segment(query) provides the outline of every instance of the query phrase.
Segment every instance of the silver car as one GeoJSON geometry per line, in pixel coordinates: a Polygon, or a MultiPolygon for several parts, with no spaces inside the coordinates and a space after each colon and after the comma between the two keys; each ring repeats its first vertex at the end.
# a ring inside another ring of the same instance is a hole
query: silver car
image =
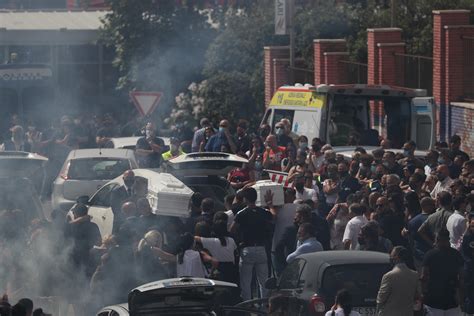
{"type": "Polygon", "coordinates": [[[52,202],[52,206],[54,210],[68,211],[75,203],[77,199],[82,196],[90,196],[106,183],[110,180],[120,176],[125,170],[138,168],[133,149],[102,149],[96,148],[94,149],[80,149],[71,151],[68,156],[58,176],[53,184],[52,202]]]}
{"type": "Polygon", "coordinates": [[[2,151],[0,154],[0,203],[1,211],[8,209],[19,209],[25,211],[26,219],[30,221],[35,218],[44,219],[44,215],[37,188],[40,182],[43,172],[42,168],[48,159],[42,156],[32,153],[22,152],[2,151]]]}

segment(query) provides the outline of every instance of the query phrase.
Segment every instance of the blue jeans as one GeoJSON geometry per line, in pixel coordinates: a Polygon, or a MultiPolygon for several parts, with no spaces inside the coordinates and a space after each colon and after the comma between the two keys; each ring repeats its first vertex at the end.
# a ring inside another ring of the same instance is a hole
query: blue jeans
{"type": "Polygon", "coordinates": [[[267,291],[264,287],[264,283],[268,277],[268,270],[267,255],[265,249],[265,247],[261,246],[255,247],[247,247],[243,248],[241,252],[239,265],[240,273],[240,282],[242,293],[242,297],[244,301],[251,299],[251,284],[253,273],[253,269],[255,268],[257,279],[262,297],[267,297],[267,291]]]}

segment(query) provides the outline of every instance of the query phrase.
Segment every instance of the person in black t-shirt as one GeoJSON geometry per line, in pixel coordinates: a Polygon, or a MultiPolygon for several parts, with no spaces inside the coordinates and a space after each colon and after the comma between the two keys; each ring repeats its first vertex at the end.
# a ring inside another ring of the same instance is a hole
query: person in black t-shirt
{"type": "Polygon", "coordinates": [[[437,315],[461,315],[461,311],[459,308],[459,302],[463,302],[463,291],[462,276],[463,258],[458,251],[450,247],[449,232],[444,228],[438,232],[436,239],[436,247],[425,254],[422,271],[422,280],[424,289],[424,302],[430,314],[437,315]]]}
{"type": "Polygon", "coordinates": [[[162,157],[162,153],[164,145],[164,141],[160,138],[156,136],[156,128],[153,123],[149,122],[146,126],[145,130],[146,136],[138,139],[136,146],[136,153],[138,160],[139,166],[142,168],[159,168],[161,163],[162,157]]]}
{"type": "Polygon", "coordinates": [[[231,227],[231,232],[239,235],[241,240],[240,249],[240,283],[242,291],[242,297],[245,301],[251,299],[251,284],[254,267],[255,269],[262,297],[266,297],[267,292],[264,287],[264,283],[268,277],[268,261],[265,247],[267,240],[273,217],[271,213],[265,209],[256,206],[257,193],[254,188],[246,188],[243,190],[244,200],[247,207],[238,212],[231,227]]]}

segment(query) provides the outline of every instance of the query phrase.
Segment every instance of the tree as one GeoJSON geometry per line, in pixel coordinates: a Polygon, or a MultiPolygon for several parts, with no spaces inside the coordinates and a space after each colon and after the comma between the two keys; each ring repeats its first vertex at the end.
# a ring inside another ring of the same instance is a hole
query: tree
{"type": "Polygon", "coordinates": [[[118,69],[120,74],[118,88],[126,91],[135,90],[162,91],[164,100],[160,102],[162,111],[167,112],[174,101],[174,97],[188,86],[191,81],[201,80],[205,53],[209,44],[215,35],[215,31],[208,22],[208,16],[203,7],[202,1],[182,1],[178,3],[174,0],[142,0],[138,1],[130,0],[108,0],[111,12],[106,15],[104,22],[103,37],[107,44],[113,46],[116,51],[115,65],[118,69]]]}

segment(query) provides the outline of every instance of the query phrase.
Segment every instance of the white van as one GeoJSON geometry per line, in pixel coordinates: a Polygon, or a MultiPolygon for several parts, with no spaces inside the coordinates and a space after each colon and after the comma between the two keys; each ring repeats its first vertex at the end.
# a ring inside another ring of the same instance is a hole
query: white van
{"type": "Polygon", "coordinates": [[[273,97],[267,109],[262,122],[270,125],[272,130],[281,119],[286,118],[292,122],[292,132],[298,135],[305,135],[310,140],[317,137],[333,146],[379,146],[379,136],[391,140],[393,148],[401,148],[404,142],[415,139],[419,150],[427,150],[434,146],[436,137],[435,104],[432,98],[426,97],[426,90],[379,85],[352,84],[348,85],[320,85],[316,86],[296,84],[295,86],[283,86],[279,88],[273,97]],[[382,103],[383,110],[382,123],[376,120],[377,115],[371,111],[371,104],[382,103]]]}

